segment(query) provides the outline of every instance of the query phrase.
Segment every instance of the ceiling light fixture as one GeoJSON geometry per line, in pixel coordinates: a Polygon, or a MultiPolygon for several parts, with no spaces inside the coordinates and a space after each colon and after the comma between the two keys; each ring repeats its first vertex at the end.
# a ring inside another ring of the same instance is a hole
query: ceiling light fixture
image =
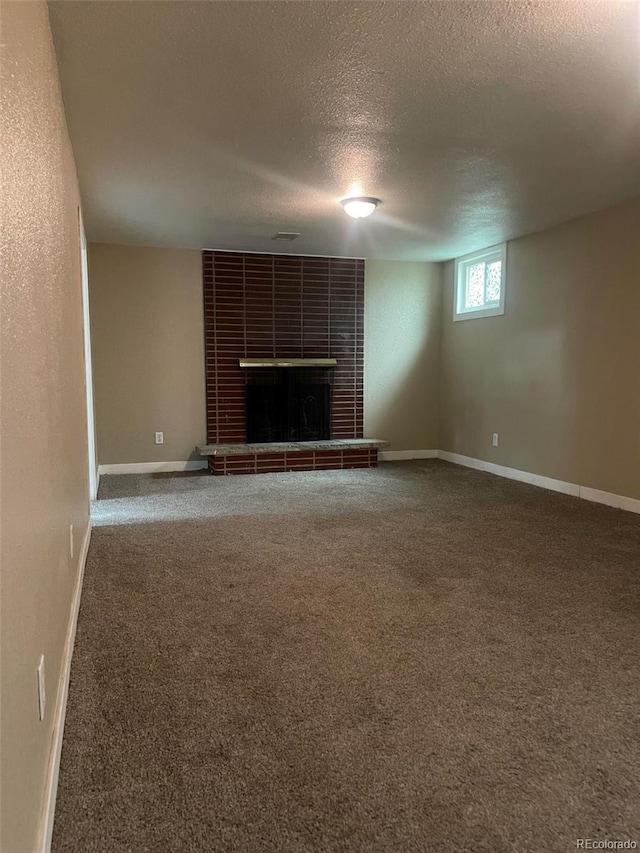
{"type": "Polygon", "coordinates": [[[342,200],[341,203],[344,208],[345,212],[350,216],[354,218],[364,218],[369,216],[373,213],[380,202],[380,199],[372,197],[353,197],[342,200]]]}

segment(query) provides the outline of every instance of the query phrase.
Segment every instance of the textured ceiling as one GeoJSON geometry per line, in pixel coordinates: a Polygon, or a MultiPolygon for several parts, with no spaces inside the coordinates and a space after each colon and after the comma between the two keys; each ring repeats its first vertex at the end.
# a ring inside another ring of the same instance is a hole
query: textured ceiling
{"type": "Polygon", "coordinates": [[[640,6],[638,0],[427,2],[126,2],[54,2],[49,5],[71,137],[74,145],[89,238],[107,242],[427,260],[441,260],[545,227],[640,194],[640,6]],[[349,221],[338,201],[355,189],[384,202],[370,221],[349,221]],[[271,241],[278,230],[302,232],[295,244],[271,241]]]}

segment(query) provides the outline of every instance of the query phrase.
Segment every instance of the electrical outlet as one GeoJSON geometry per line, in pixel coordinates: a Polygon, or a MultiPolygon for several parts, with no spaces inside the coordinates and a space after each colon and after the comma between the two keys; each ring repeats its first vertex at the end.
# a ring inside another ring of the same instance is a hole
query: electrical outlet
{"type": "Polygon", "coordinates": [[[498,433],[493,433],[492,436],[492,446],[494,447],[498,447],[499,441],[499,437],[498,433]]]}
{"type": "Polygon", "coordinates": [[[38,707],[39,711],[39,720],[42,721],[44,719],[46,703],[45,676],[45,662],[44,655],[41,655],[38,663],[37,670],[38,707]]]}
{"type": "Polygon", "coordinates": [[[156,432],[155,435],[155,444],[158,445],[162,445],[164,442],[164,437],[163,432],[156,432]]]}
{"type": "Polygon", "coordinates": [[[74,556],[74,539],[73,524],[71,524],[69,530],[69,544],[70,556],[72,560],[74,556]]]}

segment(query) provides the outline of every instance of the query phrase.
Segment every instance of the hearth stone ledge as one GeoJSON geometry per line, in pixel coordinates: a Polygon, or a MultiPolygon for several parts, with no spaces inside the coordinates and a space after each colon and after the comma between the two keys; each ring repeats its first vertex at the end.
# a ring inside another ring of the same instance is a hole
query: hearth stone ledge
{"type": "Polygon", "coordinates": [[[318,451],[361,450],[378,450],[389,446],[389,441],[377,439],[343,439],[299,442],[280,442],[253,444],[246,443],[218,444],[209,444],[196,447],[196,451],[202,456],[210,456],[256,455],[280,453],[306,453],[318,451]]]}

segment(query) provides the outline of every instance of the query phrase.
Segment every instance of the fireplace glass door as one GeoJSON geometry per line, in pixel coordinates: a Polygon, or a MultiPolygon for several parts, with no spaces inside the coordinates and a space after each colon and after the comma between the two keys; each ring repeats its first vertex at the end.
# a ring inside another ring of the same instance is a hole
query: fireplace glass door
{"type": "Polygon", "coordinates": [[[247,375],[246,394],[246,414],[247,442],[252,443],[263,443],[281,441],[311,441],[331,438],[331,386],[332,368],[268,368],[249,370],[247,375]]]}

